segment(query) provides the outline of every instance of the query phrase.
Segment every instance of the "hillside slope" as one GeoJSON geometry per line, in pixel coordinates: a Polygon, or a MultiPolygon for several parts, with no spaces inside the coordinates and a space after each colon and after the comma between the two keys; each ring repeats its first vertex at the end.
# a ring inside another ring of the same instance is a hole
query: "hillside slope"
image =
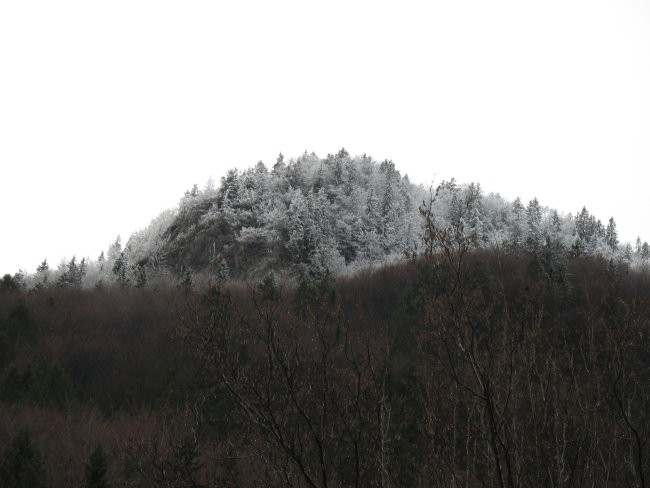
{"type": "MultiPolygon", "coordinates": [[[[323,159],[308,153],[286,162],[281,154],[270,170],[261,162],[243,171],[232,169],[216,186],[209,182],[202,191],[196,185],[182,197],[177,208],[164,211],[146,228],[133,234],[123,247],[119,238],[95,261],[87,259],[64,261],[54,272],[44,261],[34,276],[15,278],[29,288],[51,284],[95,286],[99,284],[117,283],[122,286],[159,286],[171,281],[189,286],[193,283],[228,279],[258,279],[270,273],[280,276],[299,278],[346,274],[370,266],[393,261],[413,252],[420,243],[424,229],[423,211],[428,212],[439,229],[456,228],[478,248],[496,247],[515,252],[523,250],[539,254],[596,255],[638,266],[650,259],[650,246],[638,239],[635,245],[619,243],[614,218],[604,224],[584,208],[573,214],[564,215],[542,205],[535,199],[525,203],[518,198],[511,203],[495,193],[484,194],[479,183],[459,185],[454,180],[441,182],[435,190],[414,184],[389,161],[377,162],[367,155],[352,157],[344,149],[323,159]]],[[[16,286],[8,275],[6,286],[16,286]]]]}

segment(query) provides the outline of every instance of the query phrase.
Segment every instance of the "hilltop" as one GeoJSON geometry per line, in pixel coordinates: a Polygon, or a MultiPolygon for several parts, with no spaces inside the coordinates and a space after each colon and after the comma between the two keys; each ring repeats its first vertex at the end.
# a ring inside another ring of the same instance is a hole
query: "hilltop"
{"type": "Polygon", "coordinates": [[[328,275],[337,276],[400,259],[416,251],[424,232],[422,212],[427,206],[437,226],[442,229],[461,222],[464,236],[472,238],[473,248],[498,248],[505,251],[522,251],[571,257],[597,255],[634,266],[643,265],[650,257],[650,247],[639,239],[634,246],[619,241],[613,216],[604,223],[583,207],[574,214],[562,214],[541,204],[537,199],[508,201],[493,192],[485,195],[479,183],[459,184],[454,180],[443,181],[433,190],[411,182],[390,160],[379,162],[366,155],[352,157],[343,149],[322,159],[311,152],[287,161],[281,153],[271,168],[261,162],[243,171],[232,169],[216,185],[210,181],[202,190],[196,185],[181,198],[176,208],[165,210],[144,229],[133,234],[124,245],[119,237],[95,260],[74,258],[52,270],[47,262],[41,263],[35,276],[15,278],[29,287],[51,284],[92,286],[114,283],[124,286],[158,286],[171,282],[185,284],[232,279],[255,280],[270,274],[295,279],[328,275]]]}

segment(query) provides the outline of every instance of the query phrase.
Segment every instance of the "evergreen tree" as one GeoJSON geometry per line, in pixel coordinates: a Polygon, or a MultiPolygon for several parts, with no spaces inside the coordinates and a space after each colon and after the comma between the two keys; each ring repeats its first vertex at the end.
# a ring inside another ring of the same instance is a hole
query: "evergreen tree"
{"type": "Polygon", "coordinates": [[[628,242],[624,247],[623,249],[622,256],[625,261],[629,263],[633,262],[632,261],[633,253],[632,245],[628,242]]]}
{"type": "Polygon", "coordinates": [[[348,158],[345,162],[344,167],[344,174],[343,193],[347,196],[351,196],[352,194],[359,185],[358,180],[357,170],[355,165],[352,159],[348,158]]]}
{"type": "Polygon", "coordinates": [[[378,209],[379,205],[378,199],[373,188],[371,187],[367,195],[365,209],[365,226],[368,231],[372,230],[379,231],[381,228],[381,221],[378,209]]]}
{"type": "Polygon", "coordinates": [[[146,285],[147,281],[147,276],[145,264],[137,263],[130,266],[130,273],[134,278],[135,287],[142,288],[146,285]]]}
{"type": "Polygon", "coordinates": [[[0,281],[0,291],[16,291],[20,289],[20,284],[13,276],[9,274],[5,274],[0,281]]]}
{"type": "Polygon", "coordinates": [[[62,287],[69,286],[80,286],[86,273],[87,265],[85,258],[84,257],[78,265],[74,255],[67,264],[63,266],[63,270],[58,279],[58,286],[62,287]]]}
{"type": "Polygon", "coordinates": [[[647,241],[644,241],[641,247],[640,257],[642,262],[645,263],[650,257],[650,246],[649,246],[647,241]]]}
{"type": "Polygon", "coordinates": [[[464,210],[459,190],[456,188],[452,188],[450,191],[452,192],[451,199],[449,206],[448,217],[450,223],[454,226],[458,226],[464,218],[464,210]]]}
{"type": "Polygon", "coordinates": [[[479,184],[470,183],[466,188],[464,201],[465,215],[464,219],[467,227],[465,230],[467,235],[474,235],[476,238],[475,242],[478,247],[486,240],[484,224],[483,223],[484,218],[483,211],[483,199],[482,190],[479,184]]]}
{"type": "Polygon", "coordinates": [[[390,238],[395,235],[397,219],[398,219],[398,211],[394,188],[393,175],[391,172],[387,172],[384,185],[381,206],[382,228],[382,233],[387,250],[387,251],[391,248],[390,238]]]}
{"type": "Polygon", "coordinates": [[[529,202],[526,210],[526,214],[528,230],[528,235],[526,241],[527,247],[529,251],[537,252],[544,243],[544,237],[542,229],[542,211],[537,198],[535,198],[529,202]]]}
{"type": "Polygon", "coordinates": [[[578,256],[582,254],[592,254],[595,248],[600,225],[592,215],[591,216],[585,206],[575,217],[575,232],[576,236],[572,248],[572,253],[574,256],[578,256]]]}
{"type": "Polygon", "coordinates": [[[85,488],[108,488],[108,483],[106,478],[107,472],[107,458],[100,444],[98,444],[95,450],[91,454],[88,462],[85,466],[85,488]]]}
{"type": "Polygon", "coordinates": [[[41,360],[33,368],[29,367],[24,374],[23,383],[26,388],[25,392],[29,399],[34,403],[51,408],[64,408],[74,397],[74,390],[72,381],[63,367],[56,361],[51,361],[41,360]]]}
{"type": "Polygon", "coordinates": [[[81,285],[86,274],[88,265],[86,258],[82,258],[78,267],[77,272],[74,277],[74,281],[76,285],[81,285]]]}
{"type": "Polygon", "coordinates": [[[117,283],[123,288],[128,286],[130,280],[128,274],[128,264],[127,259],[124,252],[120,252],[119,256],[115,260],[113,265],[112,272],[114,276],[117,283]]]}
{"type": "Polygon", "coordinates": [[[182,268],[180,274],[179,288],[183,290],[188,292],[192,290],[194,283],[193,274],[191,270],[187,268],[182,268]]]}
{"type": "Polygon", "coordinates": [[[30,432],[24,428],[15,436],[5,450],[0,465],[0,485],[4,488],[43,488],[47,486],[46,481],[46,477],[41,456],[39,452],[33,444],[30,432]]]}
{"type": "Polygon", "coordinates": [[[518,196],[512,204],[512,219],[510,235],[510,245],[515,248],[521,248],[525,242],[526,236],[526,225],[527,227],[526,210],[518,196]]]}
{"type": "Polygon", "coordinates": [[[107,255],[109,263],[112,263],[119,257],[122,252],[121,237],[118,235],[113,243],[109,246],[107,255]]]}
{"type": "Polygon", "coordinates": [[[552,209],[550,213],[547,225],[545,232],[547,238],[547,242],[549,242],[558,249],[563,246],[562,237],[562,221],[556,209],[552,209]]]}
{"type": "Polygon", "coordinates": [[[46,287],[49,279],[49,266],[47,260],[43,260],[41,264],[37,267],[36,271],[37,275],[37,282],[35,288],[40,289],[46,287]]]}
{"type": "Polygon", "coordinates": [[[105,267],[106,261],[104,251],[102,251],[97,260],[97,264],[100,272],[103,272],[105,267]]]}
{"type": "Polygon", "coordinates": [[[551,212],[551,222],[550,226],[552,234],[554,237],[558,237],[561,231],[561,227],[562,225],[560,217],[557,211],[558,210],[553,209],[551,212]]]}
{"type": "Polygon", "coordinates": [[[20,269],[15,273],[13,277],[14,281],[18,284],[18,289],[25,289],[26,287],[25,276],[25,272],[21,269],[20,269]]]}
{"type": "Polygon", "coordinates": [[[608,246],[612,252],[616,252],[618,248],[618,237],[616,228],[616,224],[612,216],[609,220],[605,233],[605,241],[608,246]]]}
{"type": "Polygon", "coordinates": [[[393,180],[394,168],[385,161],[382,165],[385,177],[384,181],[383,194],[381,204],[381,213],[382,217],[387,218],[394,214],[396,205],[395,200],[393,180]]]}

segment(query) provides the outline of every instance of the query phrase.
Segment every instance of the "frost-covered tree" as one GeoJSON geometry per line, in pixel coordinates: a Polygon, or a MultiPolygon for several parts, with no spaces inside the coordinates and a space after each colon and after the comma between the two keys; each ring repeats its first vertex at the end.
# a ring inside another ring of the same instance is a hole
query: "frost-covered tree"
{"type": "Polygon", "coordinates": [[[650,247],[647,242],[648,241],[644,241],[641,247],[640,258],[642,263],[645,263],[649,258],[650,260],[650,247]]]}
{"type": "MultiPolygon", "coordinates": [[[[375,162],[367,155],[353,157],[343,149],[322,159],[308,152],[292,160],[279,155],[271,171],[261,161],[249,169],[228,171],[217,187],[210,183],[201,191],[196,184],[181,198],[177,207],[162,213],[145,228],[133,234],[123,248],[119,235],[97,263],[86,263],[88,271],[82,284],[115,283],[120,285],[157,286],[166,282],[178,283],[180,270],[189,270],[215,278],[221,265],[226,262],[229,278],[261,278],[271,271],[293,274],[310,267],[336,273],[400,256],[419,240],[424,228],[417,208],[428,196],[423,188],[412,184],[406,176],[402,177],[392,161],[375,162]]],[[[478,183],[460,184],[453,179],[439,184],[431,209],[431,218],[439,229],[462,229],[461,240],[471,238],[474,246],[498,246],[504,249],[528,250],[538,255],[552,247],[554,253],[572,249],[573,255],[600,253],[612,258],[617,255],[618,240],[613,219],[605,227],[584,208],[574,217],[543,208],[536,198],[524,206],[519,198],[510,203],[497,194],[484,194],[478,183]]],[[[69,263],[63,263],[58,272],[64,283],[70,280],[69,263]]],[[[641,263],[641,243],[639,239],[633,261],[641,263]]]]}
{"type": "Polygon", "coordinates": [[[550,213],[550,218],[548,230],[549,235],[552,240],[556,242],[560,242],[560,237],[562,230],[562,223],[561,219],[557,210],[553,209],[550,213]]]}
{"type": "Polygon", "coordinates": [[[379,170],[383,177],[383,186],[380,206],[381,220],[382,218],[381,229],[382,235],[385,245],[385,250],[390,251],[394,244],[392,238],[395,234],[396,230],[396,222],[399,217],[399,208],[396,195],[396,171],[392,161],[386,160],[380,164],[379,170]]]}
{"type": "Polygon", "coordinates": [[[84,257],[78,264],[75,256],[73,256],[68,263],[63,262],[59,267],[59,271],[60,273],[57,282],[58,286],[62,287],[71,286],[80,286],[86,274],[87,268],[87,262],[84,257]]]}
{"type": "Polygon", "coordinates": [[[534,199],[530,201],[526,209],[527,229],[526,248],[531,251],[536,252],[543,246],[545,240],[542,225],[542,210],[536,197],[534,199]]]}
{"type": "Polygon", "coordinates": [[[114,278],[118,285],[122,287],[127,287],[130,282],[128,258],[124,252],[121,252],[114,261],[112,268],[112,273],[114,278]]]}
{"type": "Polygon", "coordinates": [[[605,242],[613,254],[618,250],[618,236],[615,222],[613,217],[610,217],[605,233],[605,242]]]}
{"type": "Polygon", "coordinates": [[[575,217],[575,239],[571,250],[576,257],[582,254],[592,254],[596,247],[600,222],[595,219],[588,211],[585,206],[575,217]]]}
{"type": "Polygon", "coordinates": [[[633,259],[633,249],[631,244],[630,243],[626,243],[623,248],[622,255],[623,260],[628,263],[631,263],[633,259]]]}
{"type": "Polygon", "coordinates": [[[50,273],[49,265],[47,260],[43,260],[39,265],[36,270],[36,278],[35,276],[36,281],[35,288],[40,289],[45,288],[48,284],[50,273]]]}
{"type": "Polygon", "coordinates": [[[109,246],[107,254],[107,259],[109,263],[114,262],[119,256],[122,252],[121,237],[118,235],[113,243],[109,246]]]}
{"type": "Polygon", "coordinates": [[[510,230],[509,245],[515,248],[520,248],[524,245],[526,237],[526,231],[527,223],[526,210],[519,197],[517,197],[513,203],[511,210],[512,214],[510,226],[510,230]]]}
{"type": "Polygon", "coordinates": [[[466,228],[466,234],[475,236],[475,242],[478,247],[487,241],[486,230],[484,224],[483,195],[480,184],[470,183],[465,190],[464,203],[464,213],[463,218],[466,228]]]}

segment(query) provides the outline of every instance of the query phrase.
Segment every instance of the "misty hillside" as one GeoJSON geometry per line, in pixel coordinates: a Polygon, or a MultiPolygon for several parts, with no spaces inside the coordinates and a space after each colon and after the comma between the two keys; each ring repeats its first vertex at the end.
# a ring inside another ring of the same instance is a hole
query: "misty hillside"
{"type": "Polygon", "coordinates": [[[233,169],[216,185],[210,181],[202,190],[196,185],[182,197],[177,208],[164,211],[146,228],[133,234],[124,245],[119,238],[96,260],[74,258],[53,270],[43,261],[33,277],[15,276],[29,287],[51,284],[92,286],[116,282],[122,286],[157,286],[170,281],[190,285],[197,280],[257,279],[268,274],[298,278],[343,274],[404,257],[414,252],[423,234],[422,211],[427,205],[437,226],[441,228],[462,224],[461,234],[472,241],[473,248],[497,247],[505,251],[560,255],[572,257],[596,255],[638,266],[650,259],[650,247],[639,239],[634,245],[619,243],[614,219],[610,218],[604,223],[583,208],[574,214],[562,215],[536,201],[507,201],[498,194],[484,194],[479,183],[457,184],[454,180],[441,182],[434,190],[413,183],[390,161],[377,162],[367,155],[352,157],[344,149],[323,159],[308,153],[287,161],[281,154],[271,169],[261,162],[243,171],[233,169]]]}

